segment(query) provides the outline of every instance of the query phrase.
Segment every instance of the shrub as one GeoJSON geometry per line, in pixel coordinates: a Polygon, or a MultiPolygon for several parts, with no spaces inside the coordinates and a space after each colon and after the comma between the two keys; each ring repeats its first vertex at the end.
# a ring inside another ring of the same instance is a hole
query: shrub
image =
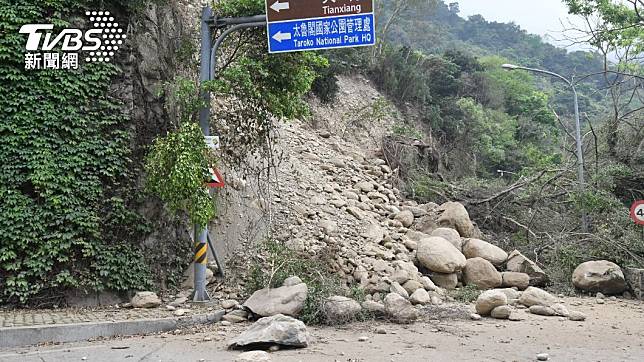
{"type": "MultiPolygon", "coordinates": [[[[341,295],[353,298],[359,301],[364,300],[364,291],[356,285],[348,289],[339,277],[329,270],[328,261],[333,255],[330,250],[321,251],[314,257],[290,250],[285,245],[273,240],[268,240],[258,246],[257,255],[260,255],[249,271],[245,287],[246,291],[249,295],[257,290],[269,287],[274,288],[280,287],[286,278],[293,276],[299,276],[308,288],[308,295],[302,312],[299,318],[307,324],[322,324],[327,323],[323,312],[324,302],[327,297],[334,295],[341,295]]],[[[362,319],[368,318],[368,314],[364,313],[357,318],[362,319]]]]}

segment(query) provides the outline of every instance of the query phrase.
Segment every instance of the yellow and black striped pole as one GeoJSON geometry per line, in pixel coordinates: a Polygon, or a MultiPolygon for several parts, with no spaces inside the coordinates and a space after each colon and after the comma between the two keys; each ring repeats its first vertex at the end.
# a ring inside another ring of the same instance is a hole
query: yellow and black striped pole
{"type": "Polygon", "coordinates": [[[196,243],[195,244],[195,253],[194,262],[196,263],[203,264],[207,264],[207,252],[208,248],[207,243],[204,243],[198,242],[196,243]]]}
{"type": "Polygon", "coordinates": [[[193,302],[203,302],[211,300],[206,289],[207,283],[206,279],[207,257],[208,245],[207,240],[208,234],[207,227],[203,227],[195,226],[195,242],[194,271],[194,291],[193,302]]]}

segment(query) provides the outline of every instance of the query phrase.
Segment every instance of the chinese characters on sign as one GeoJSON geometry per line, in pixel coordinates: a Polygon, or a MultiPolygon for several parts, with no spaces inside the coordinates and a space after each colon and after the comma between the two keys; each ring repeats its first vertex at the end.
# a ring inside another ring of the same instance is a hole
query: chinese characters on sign
{"type": "Polygon", "coordinates": [[[267,8],[269,47],[269,52],[273,53],[345,47],[367,46],[375,44],[375,32],[372,0],[304,0],[296,1],[267,0],[267,8]]]}

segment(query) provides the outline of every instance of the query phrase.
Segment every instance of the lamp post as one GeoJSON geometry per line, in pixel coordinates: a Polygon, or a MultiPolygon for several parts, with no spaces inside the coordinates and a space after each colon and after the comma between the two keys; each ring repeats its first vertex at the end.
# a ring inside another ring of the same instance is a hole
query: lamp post
{"type": "MultiPolygon", "coordinates": [[[[580,116],[579,112],[578,95],[573,82],[562,75],[549,71],[510,64],[503,64],[502,68],[510,71],[517,70],[523,70],[547,75],[555,77],[563,81],[572,89],[574,97],[574,105],[576,125],[575,133],[578,164],[578,181],[580,190],[583,191],[585,186],[584,175],[584,167],[581,134],[580,116]]],[[[582,209],[582,228],[583,232],[588,232],[588,225],[585,212],[582,209]]]]}

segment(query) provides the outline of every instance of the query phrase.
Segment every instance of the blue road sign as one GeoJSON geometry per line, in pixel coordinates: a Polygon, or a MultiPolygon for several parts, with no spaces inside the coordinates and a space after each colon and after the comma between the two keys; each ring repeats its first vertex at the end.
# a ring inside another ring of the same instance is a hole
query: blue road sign
{"type": "Polygon", "coordinates": [[[374,45],[376,40],[373,13],[366,14],[312,18],[275,22],[269,22],[267,31],[270,53],[277,53],[336,48],[367,46],[374,45]]]}

